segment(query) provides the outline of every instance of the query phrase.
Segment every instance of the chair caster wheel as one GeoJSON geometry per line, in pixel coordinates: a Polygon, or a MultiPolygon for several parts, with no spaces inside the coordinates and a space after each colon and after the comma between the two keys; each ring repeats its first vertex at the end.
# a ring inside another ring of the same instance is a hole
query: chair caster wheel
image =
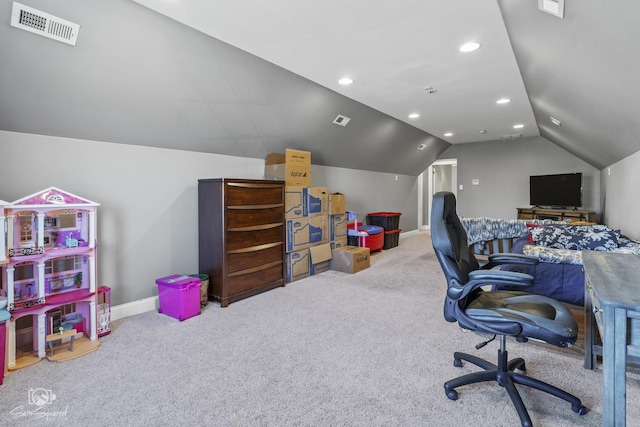
{"type": "Polygon", "coordinates": [[[524,373],[526,373],[526,367],[525,363],[523,363],[514,367],[513,371],[518,370],[524,373]]]}
{"type": "Polygon", "coordinates": [[[447,396],[450,400],[454,400],[454,401],[458,399],[458,395],[457,391],[453,390],[448,390],[450,391],[445,390],[445,392],[447,396]]]}
{"type": "Polygon", "coordinates": [[[458,358],[454,359],[454,364],[453,362],[454,367],[462,367],[463,365],[461,359],[456,359],[458,358]]]}
{"type": "Polygon", "coordinates": [[[572,410],[580,415],[584,415],[588,412],[588,408],[584,407],[586,406],[575,407],[577,406],[572,406],[572,410]]]}

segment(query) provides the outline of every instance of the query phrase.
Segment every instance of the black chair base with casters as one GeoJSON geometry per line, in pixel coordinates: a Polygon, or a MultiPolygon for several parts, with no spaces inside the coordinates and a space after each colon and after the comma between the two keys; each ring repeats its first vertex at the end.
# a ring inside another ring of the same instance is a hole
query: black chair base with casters
{"type": "Polygon", "coordinates": [[[500,349],[498,353],[498,364],[496,365],[485,360],[469,354],[458,352],[454,352],[454,366],[461,367],[463,360],[485,369],[483,371],[472,373],[447,381],[444,385],[445,393],[450,400],[458,400],[458,393],[455,388],[466,385],[482,382],[495,381],[507,391],[513,403],[520,418],[523,427],[532,426],[532,422],[515,384],[519,384],[548,393],[569,402],[573,411],[581,415],[587,414],[588,410],[577,397],[565,391],[547,383],[525,375],[515,372],[515,370],[526,371],[524,359],[520,358],[508,360],[508,354],[505,343],[506,335],[500,335],[500,349]]]}
{"type": "MultiPolygon", "coordinates": [[[[483,369],[448,381],[444,384],[446,396],[453,401],[458,399],[457,387],[489,381],[496,382],[506,390],[514,405],[523,427],[532,427],[532,420],[515,385],[523,385],[560,398],[570,403],[572,411],[583,416],[588,410],[577,397],[552,385],[525,375],[525,361],[521,357],[509,361],[506,349],[506,337],[511,336],[521,343],[533,339],[561,347],[571,347],[577,340],[578,326],[567,307],[561,303],[548,297],[516,291],[487,291],[491,286],[508,284],[512,288],[533,285],[533,276],[493,268],[505,264],[538,264],[538,259],[516,254],[494,254],[489,256],[488,263],[481,267],[467,245],[467,235],[456,213],[456,201],[453,193],[441,192],[433,196],[431,218],[431,236],[434,249],[447,281],[447,290],[443,315],[448,322],[457,322],[462,328],[501,337],[497,365],[470,354],[454,352],[454,366],[461,367],[464,360],[483,369]]],[[[487,341],[476,347],[483,346],[487,341]]]]}

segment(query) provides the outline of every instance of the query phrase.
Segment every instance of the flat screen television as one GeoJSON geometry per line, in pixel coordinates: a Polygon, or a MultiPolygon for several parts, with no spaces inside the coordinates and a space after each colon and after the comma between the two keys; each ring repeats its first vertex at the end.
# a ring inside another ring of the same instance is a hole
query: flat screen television
{"type": "Polygon", "coordinates": [[[582,173],[569,173],[565,174],[530,176],[530,204],[534,206],[546,207],[575,208],[582,206],[582,173]]]}

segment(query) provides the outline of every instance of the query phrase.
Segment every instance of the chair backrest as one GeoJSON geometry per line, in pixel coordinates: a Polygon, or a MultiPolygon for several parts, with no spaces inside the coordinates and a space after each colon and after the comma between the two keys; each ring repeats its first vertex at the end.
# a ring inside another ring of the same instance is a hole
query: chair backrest
{"type": "MultiPolygon", "coordinates": [[[[456,212],[456,203],[455,194],[448,192],[439,192],[434,195],[432,203],[430,227],[433,247],[447,280],[448,287],[460,287],[469,281],[469,272],[480,269],[479,264],[468,246],[466,232],[456,212]]],[[[446,320],[453,322],[457,321],[455,314],[455,305],[460,303],[456,299],[452,299],[450,293],[447,293],[444,312],[446,320]]]]}

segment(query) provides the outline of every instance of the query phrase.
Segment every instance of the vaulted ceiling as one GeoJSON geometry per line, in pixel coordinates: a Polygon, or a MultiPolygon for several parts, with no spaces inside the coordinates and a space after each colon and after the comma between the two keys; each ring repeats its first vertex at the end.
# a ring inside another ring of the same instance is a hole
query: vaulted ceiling
{"type": "Polygon", "coordinates": [[[589,0],[565,0],[564,19],[540,11],[537,0],[399,0],[395,2],[365,0],[306,2],[295,0],[215,0],[56,0],[21,0],[22,4],[81,25],[75,47],[11,27],[12,1],[0,4],[0,130],[261,158],[288,148],[311,150],[313,164],[416,175],[421,172],[452,144],[541,136],[600,169],[640,150],[640,119],[635,109],[640,100],[640,86],[636,81],[640,65],[638,51],[640,3],[629,0],[611,4],[589,0]],[[471,40],[481,43],[481,48],[464,54],[457,48],[471,40]],[[332,123],[339,114],[352,119],[345,127],[332,123]],[[337,80],[345,76],[354,79],[352,85],[342,86],[337,80]],[[499,98],[510,98],[510,103],[496,104],[499,98]]]}

